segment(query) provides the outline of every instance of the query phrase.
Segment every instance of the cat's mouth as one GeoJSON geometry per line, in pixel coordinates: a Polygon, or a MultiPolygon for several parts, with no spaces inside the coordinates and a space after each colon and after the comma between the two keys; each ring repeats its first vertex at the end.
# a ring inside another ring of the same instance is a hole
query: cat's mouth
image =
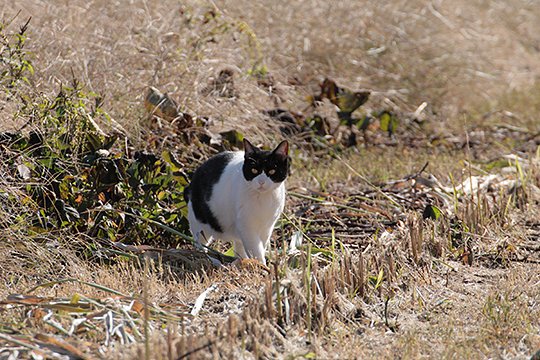
{"type": "Polygon", "coordinates": [[[266,192],[269,190],[269,187],[264,184],[260,184],[255,187],[255,189],[256,191],[261,193],[266,192]]]}

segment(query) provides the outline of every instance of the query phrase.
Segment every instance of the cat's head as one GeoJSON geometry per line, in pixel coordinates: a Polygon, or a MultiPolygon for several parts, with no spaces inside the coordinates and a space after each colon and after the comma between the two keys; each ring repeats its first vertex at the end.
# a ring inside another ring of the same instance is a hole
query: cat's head
{"type": "Polygon", "coordinates": [[[244,177],[248,182],[251,189],[260,192],[266,192],[276,189],[288,176],[290,159],[288,155],[288,141],[283,141],[272,151],[261,150],[251,144],[248,140],[243,139],[245,158],[244,156],[243,173],[244,177]]]}

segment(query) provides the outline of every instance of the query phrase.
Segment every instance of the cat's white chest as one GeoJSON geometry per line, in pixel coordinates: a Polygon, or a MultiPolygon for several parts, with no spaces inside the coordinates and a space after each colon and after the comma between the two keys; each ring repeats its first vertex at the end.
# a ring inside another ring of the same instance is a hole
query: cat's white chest
{"type": "Polygon", "coordinates": [[[280,215],[284,207],[285,197],[285,186],[282,182],[275,190],[264,193],[254,193],[248,192],[241,195],[238,203],[237,204],[237,213],[252,222],[254,226],[268,226],[273,224],[280,215]]]}

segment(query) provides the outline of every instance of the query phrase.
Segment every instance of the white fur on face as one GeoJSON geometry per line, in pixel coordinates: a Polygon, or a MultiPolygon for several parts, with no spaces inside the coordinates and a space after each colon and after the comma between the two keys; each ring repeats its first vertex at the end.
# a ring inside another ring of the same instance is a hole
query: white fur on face
{"type": "Polygon", "coordinates": [[[279,187],[280,183],[276,183],[271,180],[266,174],[266,173],[263,172],[257,176],[250,181],[248,181],[248,185],[250,190],[261,193],[266,193],[264,192],[272,191],[279,187]]]}

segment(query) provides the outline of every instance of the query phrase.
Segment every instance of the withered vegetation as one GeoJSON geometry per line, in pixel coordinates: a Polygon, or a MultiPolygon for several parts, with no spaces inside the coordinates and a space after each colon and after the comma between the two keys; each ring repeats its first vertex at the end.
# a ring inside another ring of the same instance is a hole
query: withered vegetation
{"type": "Polygon", "coordinates": [[[529,2],[431,1],[254,2],[138,1],[122,4],[103,1],[40,2],[23,0],[0,9],[0,358],[144,359],[271,358],[530,358],[540,347],[540,192],[539,59],[540,8],[529,2]],[[243,136],[267,148],[284,138],[290,139],[293,164],[285,213],[275,230],[266,268],[251,262],[234,262],[225,243],[202,251],[192,246],[182,191],[195,167],[218,151],[240,148],[243,136]]]}

